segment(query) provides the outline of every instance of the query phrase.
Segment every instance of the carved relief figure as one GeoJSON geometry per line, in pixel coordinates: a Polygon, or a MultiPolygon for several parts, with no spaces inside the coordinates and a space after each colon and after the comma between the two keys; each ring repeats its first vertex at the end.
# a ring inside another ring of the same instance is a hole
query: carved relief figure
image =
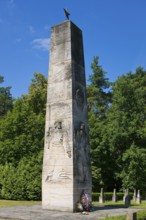
{"type": "Polygon", "coordinates": [[[61,168],[63,169],[57,171],[51,170],[53,171],[49,172],[45,180],[45,182],[50,182],[54,183],[55,182],[59,182],[70,181],[71,180],[70,176],[72,175],[68,173],[64,170],[66,169],[61,168]],[[54,176],[53,174],[54,172],[54,176]]]}
{"type": "Polygon", "coordinates": [[[50,172],[49,173],[46,178],[45,181],[45,182],[50,181],[52,181],[52,178],[54,170],[53,170],[50,172]]]}
{"type": "Polygon", "coordinates": [[[79,109],[83,110],[84,104],[84,96],[83,92],[79,87],[76,91],[75,97],[77,105],[79,109]]]}
{"type": "Polygon", "coordinates": [[[70,158],[71,158],[71,147],[69,145],[68,135],[67,131],[64,130],[62,126],[62,122],[60,121],[56,121],[54,124],[54,128],[50,127],[49,128],[47,133],[47,137],[48,149],[52,149],[50,150],[55,153],[56,151],[56,153],[65,154],[70,158]]]}
{"type": "Polygon", "coordinates": [[[62,179],[71,179],[69,176],[71,175],[67,173],[66,172],[64,169],[62,169],[59,174],[59,178],[62,179]]]}
{"type": "Polygon", "coordinates": [[[46,178],[45,182],[54,182],[66,180],[70,180],[69,174],[66,172],[64,167],[63,166],[63,162],[65,158],[66,158],[70,159],[72,155],[71,154],[71,148],[69,144],[69,140],[68,133],[63,127],[63,125],[61,121],[56,121],[53,127],[49,127],[47,134],[47,140],[48,148],[50,152],[50,156],[51,154],[52,156],[51,160],[53,165],[51,166],[54,167],[50,169],[52,169],[48,174],[46,178]],[[62,164],[62,167],[60,167],[60,164],[62,164]]]}
{"type": "Polygon", "coordinates": [[[54,128],[52,132],[50,133],[52,133],[51,137],[50,148],[52,153],[55,153],[64,155],[65,151],[65,146],[63,144],[63,133],[62,126],[62,122],[58,121],[54,123],[54,128]]]}
{"type": "Polygon", "coordinates": [[[89,168],[89,156],[87,151],[88,145],[87,134],[85,128],[85,126],[82,122],[79,127],[80,128],[75,131],[75,145],[76,151],[75,149],[76,164],[77,178],[79,182],[84,182],[88,181],[89,177],[89,172],[87,168],[88,166],[89,168]]]}

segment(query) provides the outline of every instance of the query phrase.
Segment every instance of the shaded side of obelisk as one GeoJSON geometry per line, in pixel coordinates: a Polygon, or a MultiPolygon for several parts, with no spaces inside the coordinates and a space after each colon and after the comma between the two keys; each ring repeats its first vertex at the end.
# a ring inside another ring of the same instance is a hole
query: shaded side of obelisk
{"type": "Polygon", "coordinates": [[[82,33],[80,29],[70,21],[67,21],[53,27],[52,28],[51,37],[49,70],[48,85],[47,98],[46,115],[45,138],[44,154],[43,163],[42,188],[42,208],[50,210],[71,211],[75,211],[76,207],[76,203],[80,200],[82,190],[86,190],[87,193],[91,194],[91,182],[90,161],[89,152],[88,129],[86,93],[85,71],[84,66],[84,57],[83,48],[82,33]]]}

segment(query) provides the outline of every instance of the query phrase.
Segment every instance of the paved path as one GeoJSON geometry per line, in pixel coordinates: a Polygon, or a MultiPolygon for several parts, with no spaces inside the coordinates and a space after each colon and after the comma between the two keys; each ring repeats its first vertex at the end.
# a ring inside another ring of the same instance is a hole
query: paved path
{"type": "Polygon", "coordinates": [[[0,220],[25,220],[57,220],[55,219],[62,220],[97,220],[101,218],[103,218],[107,216],[111,216],[127,214],[127,213],[132,212],[138,211],[138,209],[126,208],[115,208],[117,209],[102,207],[95,207],[93,211],[88,214],[90,215],[84,215],[81,213],[73,213],[54,211],[42,210],[42,209],[41,205],[34,205],[30,206],[20,206],[14,207],[0,208],[0,220]]]}

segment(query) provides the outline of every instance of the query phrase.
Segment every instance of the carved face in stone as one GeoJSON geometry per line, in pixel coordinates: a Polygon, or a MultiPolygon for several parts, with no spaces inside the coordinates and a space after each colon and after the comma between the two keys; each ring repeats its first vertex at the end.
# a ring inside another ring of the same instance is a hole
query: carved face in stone
{"type": "Polygon", "coordinates": [[[62,122],[60,121],[56,121],[54,124],[55,129],[62,129],[62,122]]]}

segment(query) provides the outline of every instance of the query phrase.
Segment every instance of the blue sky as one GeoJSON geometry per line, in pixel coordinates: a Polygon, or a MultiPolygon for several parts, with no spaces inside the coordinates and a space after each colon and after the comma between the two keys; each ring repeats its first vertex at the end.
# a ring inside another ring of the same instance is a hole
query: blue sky
{"type": "Polygon", "coordinates": [[[121,74],[124,74],[130,71],[134,72],[137,67],[142,66],[146,70],[146,0],[62,0],[0,0],[0,75],[4,76],[5,80],[2,86],[12,86],[11,93],[16,98],[27,93],[34,72],[38,72],[43,73],[47,78],[48,74],[49,50],[50,28],[55,25],[65,21],[63,8],[68,8],[71,15],[70,19],[74,23],[83,31],[85,64],[86,66],[86,77],[88,80],[88,76],[91,72],[90,66],[94,56],[98,55],[100,64],[107,73],[107,77],[112,81],[116,80],[121,74]]]}

